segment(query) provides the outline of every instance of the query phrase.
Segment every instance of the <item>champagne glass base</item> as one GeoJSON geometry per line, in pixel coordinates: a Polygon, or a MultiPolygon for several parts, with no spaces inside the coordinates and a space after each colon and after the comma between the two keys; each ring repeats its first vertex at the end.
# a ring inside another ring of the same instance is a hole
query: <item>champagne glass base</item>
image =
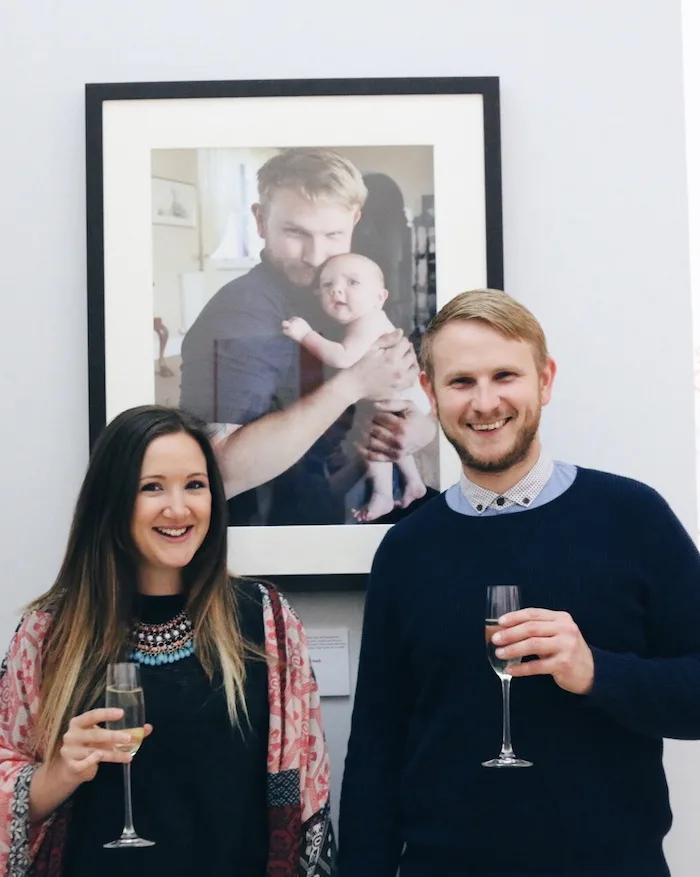
{"type": "Polygon", "coordinates": [[[512,756],[513,757],[500,757],[489,760],[482,763],[482,766],[489,768],[521,768],[534,766],[532,762],[512,756]]]}
{"type": "Polygon", "coordinates": [[[131,837],[122,837],[117,840],[107,843],[102,846],[105,848],[137,848],[154,846],[155,842],[141,838],[137,836],[131,837]]]}

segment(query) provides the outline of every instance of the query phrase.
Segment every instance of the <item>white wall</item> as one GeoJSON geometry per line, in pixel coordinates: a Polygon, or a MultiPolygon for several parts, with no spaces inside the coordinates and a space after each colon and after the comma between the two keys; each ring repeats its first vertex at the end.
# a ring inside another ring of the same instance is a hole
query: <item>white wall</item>
{"type": "MultiPolygon", "coordinates": [[[[70,511],[87,458],[87,414],[84,198],[83,87],[84,82],[285,77],[495,75],[501,76],[506,286],[542,317],[560,366],[557,394],[546,416],[545,437],[555,456],[643,478],[663,492],[689,529],[694,527],[693,411],[679,0],[459,0],[359,0],[346,7],[310,0],[301,3],[210,0],[176,6],[162,0],[123,0],[118,5],[66,0],[61,4],[5,4],[0,41],[1,118],[0,167],[4,167],[0,275],[5,321],[0,357],[0,393],[4,410],[0,447],[4,463],[4,501],[0,510],[6,584],[0,600],[0,639],[8,639],[17,606],[52,582],[65,540],[70,511]]],[[[695,877],[700,859],[700,749],[694,744],[670,744],[668,762],[676,821],[668,846],[674,877],[695,877]]],[[[295,601],[307,623],[348,623],[356,656],[362,596],[296,597],[295,601]]],[[[350,705],[343,701],[325,705],[336,785],[340,779],[350,705]]]]}

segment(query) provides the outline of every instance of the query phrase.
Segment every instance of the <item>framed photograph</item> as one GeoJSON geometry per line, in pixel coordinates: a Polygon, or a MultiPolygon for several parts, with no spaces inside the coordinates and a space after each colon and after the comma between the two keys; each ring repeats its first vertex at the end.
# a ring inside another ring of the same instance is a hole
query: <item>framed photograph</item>
{"type": "Polygon", "coordinates": [[[312,80],[90,84],[86,88],[89,381],[91,445],[107,422],[127,407],[148,403],[185,408],[209,424],[226,485],[229,511],[229,566],[233,573],[270,579],[289,591],[363,589],[377,546],[389,528],[456,481],[461,467],[453,449],[434,428],[428,400],[418,383],[396,393],[388,389],[386,370],[375,366],[379,340],[399,328],[418,351],[425,328],[440,306],[470,288],[504,288],[498,78],[312,80]],[[391,463],[368,464],[360,450],[375,436],[401,428],[413,435],[415,451],[391,463]]]}
{"type": "Polygon", "coordinates": [[[196,185],[175,180],[165,179],[153,176],[151,180],[152,224],[157,225],[168,225],[195,228],[197,224],[197,189],[196,185]]]}

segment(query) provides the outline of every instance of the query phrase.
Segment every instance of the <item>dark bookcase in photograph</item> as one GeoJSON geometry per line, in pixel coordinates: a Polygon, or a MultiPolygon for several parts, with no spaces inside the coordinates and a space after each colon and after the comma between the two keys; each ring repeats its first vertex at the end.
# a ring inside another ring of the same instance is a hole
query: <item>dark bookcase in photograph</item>
{"type": "Polygon", "coordinates": [[[414,320],[415,328],[413,340],[417,345],[424,333],[430,318],[436,311],[435,222],[434,195],[424,195],[422,199],[422,212],[413,220],[413,280],[415,311],[414,320]]]}

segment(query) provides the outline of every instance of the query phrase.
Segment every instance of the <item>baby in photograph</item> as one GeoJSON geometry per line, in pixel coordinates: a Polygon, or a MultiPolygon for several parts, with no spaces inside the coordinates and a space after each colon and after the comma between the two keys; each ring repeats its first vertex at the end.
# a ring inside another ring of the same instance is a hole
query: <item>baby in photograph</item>
{"type": "MultiPolygon", "coordinates": [[[[323,310],[332,319],[347,328],[341,342],[330,341],[311,328],[306,320],[296,317],[282,323],[283,333],[298,342],[326,364],[337,369],[350,367],[362,357],[377,339],[395,328],[383,310],[383,306],[388,296],[382,271],[376,263],[361,255],[352,253],[332,257],[324,263],[319,276],[319,293],[323,310]]],[[[405,482],[401,501],[395,502],[393,494],[393,463],[368,462],[368,475],[372,483],[372,494],[366,506],[353,512],[358,521],[369,522],[388,514],[397,505],[406,508],[415,500],[425,495],[426,488],[413,455],[406,455],[397,462],[405,482]]],[[[405,409],[405,401],[416,393],[425,396],[417,382],[401,399],[387,400],[396,402],[396,412],[405,409]]]]}

